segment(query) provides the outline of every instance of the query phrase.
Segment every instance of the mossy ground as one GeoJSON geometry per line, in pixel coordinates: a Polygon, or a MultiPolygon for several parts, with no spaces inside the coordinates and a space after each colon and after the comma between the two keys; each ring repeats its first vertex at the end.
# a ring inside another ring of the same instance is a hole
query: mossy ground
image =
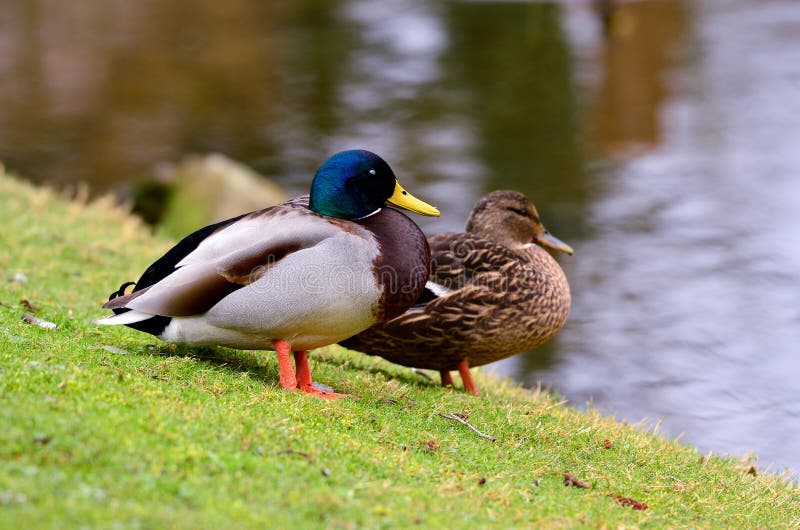
{"type": "Polygon", "coordinates": [[[143,226],[106,202],[82,205],[0,174],[0,528],[298,528],[499,527],[780,528],[800,525],[800,494],[794,485],[772,475],[745,473],[735,461],[722,457],[704,458],[691,448],[600,415],[571,409],[546,392],[533,392],[477,374],[481,398],[442,388],[400,367],[333,346],[311,353],[315,379],[353,397],[332,402],[280,390],[275,354],[211,348],[196,350],[167,345],[127,328],[96,327],[91,321],[105,314],[99,306],[122,281],[133,279],[169,246],[169,241],[153,238],[143,226]],[[24,300],[35,307],[37,316],[59,325],[49,330],[22,321],[24,300]],[[439,413],[468,413],[470,424],[496,438],[494,444],[439,413]],[[592,488],[564,487],[565,470],[588,482],[592,488]],[[620,505],[611,493],[648,504],[646,511],[620,505]],[[27,282],[6,281],[17,273],[25,274],[27,282]]]}

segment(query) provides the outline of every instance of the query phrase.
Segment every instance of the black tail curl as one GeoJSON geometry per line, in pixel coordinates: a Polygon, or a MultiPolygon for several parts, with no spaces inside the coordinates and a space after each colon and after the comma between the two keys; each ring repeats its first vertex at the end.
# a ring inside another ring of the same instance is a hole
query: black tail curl
{"type": "MultiPolygon", "coordinates": [[[[115,291],[110,294],[108,300],[110,301],[118,297],[124,296],[126,294],[125,291],[129,286],[136,286],[136,282],[129,281],[122,284],[119,289],[115,291]]],[[[124,313],[130,310],[126,308],[116,308],[111,310],[116,314],[124,313]]]]}
{"type": "Polygon", "coordinates": [[[113,292],[109,295],[108,302],[118,297],[124,296],[126,294],[125,291],[129,286],[136,286],[136,282],[129,281],[122,284],[119,289],[113,292]]]}

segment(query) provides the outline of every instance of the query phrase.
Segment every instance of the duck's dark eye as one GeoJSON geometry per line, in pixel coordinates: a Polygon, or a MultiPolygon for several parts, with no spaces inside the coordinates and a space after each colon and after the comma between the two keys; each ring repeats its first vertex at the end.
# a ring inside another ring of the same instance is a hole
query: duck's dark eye
{"type": "Polygon", "coordinates": [[[530,218],[531,216],[529,211],[528,210],[524,210],[512,207],[507,207],[506,209],[520,216],[530,218]]]}

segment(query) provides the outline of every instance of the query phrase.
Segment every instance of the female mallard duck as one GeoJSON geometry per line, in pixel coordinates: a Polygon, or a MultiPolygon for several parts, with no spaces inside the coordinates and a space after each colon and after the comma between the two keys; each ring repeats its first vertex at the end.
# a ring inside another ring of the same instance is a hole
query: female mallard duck
{"type": "Polygon", "coordinates": [[[346,347],[384,358],[392,362],[411,367],[440,370],[443,385],[453,384],[449,371],[458,368],[467,391],[478,394],[468,367],[486,364],[532,348],[549,340],[564,324],[570,307],[570,292],[566,277],[558,264],[543,247],[570,254],[574,253],[569,246],[548,233],[540,221],[537,211],[525,195],[514,191],[495,191],[479,200],[468,219],[465,233],[446,233],[433,236],[429,241],[432,252],[432,272],[424,293],[414,306],[395,319],[374,326],[342,343],[346,347]]]}
{"type": "Polygon", "coordinates": [[[320,167],[312,182],[310,195],[208,226],[190,234],[147,269],[129,294],[125,294],[126,283],[103,306],[117,313],[98,322],[102,324],[121,324],[152,334],[165,341],[201,345],[220,345],[234,348],[275,350],[278,356],[281,386],[331,398],[339,395],[314,389],[305,351],[343,340],[377,323],[400,315],[421,295],[429,274],[430,251],[422,231],[403,214],[384,205],[392,204],[423,215],[439,216],[437,209],[411,196],[401,187],[387,163],[372,152],[355,150],[337,153],[320,167]],[[294,351],[296,373],[292,368],[290,355],[294,351]],[[392,266],[393,275],[384,274],[388,264],[392,266]]]}

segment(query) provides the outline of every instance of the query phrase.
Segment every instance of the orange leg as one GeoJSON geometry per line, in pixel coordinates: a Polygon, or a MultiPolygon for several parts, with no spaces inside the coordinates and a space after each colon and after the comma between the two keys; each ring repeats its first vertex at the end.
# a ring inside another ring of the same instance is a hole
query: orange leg
{"type": "Polygon", "coordinates": [[[465,391],[469,392],[475,395],[479,395],[478,389],[473,380],[469,368],[469,361],[465,359],[458,364],[458,370],[462,379],[464,386],[465,391]]]}
{"type": "Polygon", "coordinates": [[[453,380],[451,375],[449,371],[447,370],[440,370],[441,383],[443,387],[449,386],[453,386],[453,380]]]}
{"type": "Polygon", "coordinates": [[[297,387],[302,390],[312,386],[312,382],[310,368],[307,357],[306,351],[295,351],[294,354],[297,379],[297,387]]]}
{"type": "Polygon", "coordinates": [[[297,378],[297,388],[306,393],[314,395],[323,398],[333,398],[348,397],[348,394],[341,394],[334,392],[327,392],[313,387],[311,373],[306,351],[296,351],[294,354],[297,378]]]}
{"type": "Polygon", "coordinates": [[[285,341],[277,338],[274,342],[275,349],[277,354],[279,366],[279,374],[280,386],[286,389],[293,390],[297,388],[297,381],[291,361],[291,346],[285,341]]]}

